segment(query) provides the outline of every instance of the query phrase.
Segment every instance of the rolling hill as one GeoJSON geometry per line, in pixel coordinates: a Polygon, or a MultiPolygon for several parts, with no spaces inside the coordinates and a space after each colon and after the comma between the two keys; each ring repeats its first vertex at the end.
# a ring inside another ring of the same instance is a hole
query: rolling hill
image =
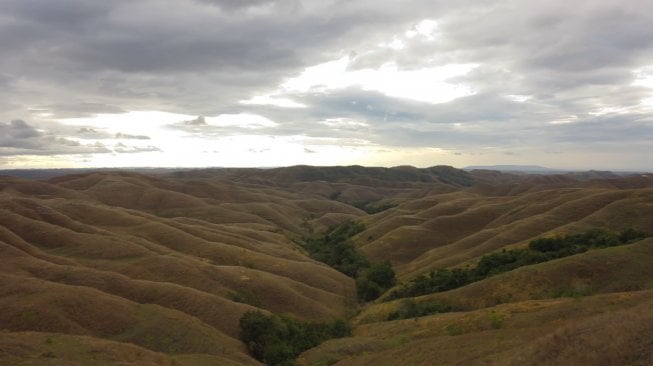
{"type": "Polygon", "coordinates": [[[0,364],[166,364],[171,365],[258,364],[241,340],[240,317],[252,309],[313,322],[345,318],[353,325],[353,336],[329,341],[300,355],[299,364],[432,364],[508,364],[615,363],[646,364],[651,362],[653,289],[653,241],[647,239],[622,246],[598,249],[513,270],[452,290],[413,298],[414,303],[447,302],[454,311],[389,322],[388,315],[402,306],[402,300],[359,303],[354,279],[312,258],[303,245],[307,239],[323,236],[330,228],[352,221],[364,224],[364,229],[350,239],[353,246],[372,262],[390,262],[401,284],[435,269],[472,266],[488,253],[524,247],[533,239],[573,233],[595,228],[617,231],[632,228],[653,234],[653,177],[646,175],[619,176],[519,175],[485,171],[464,171],[442,166],[423,169],[408,167],[384,168],[299,166],[273,169],[212,169],[156,172],[84,171],[37,180],[0,175],[0,310],[0,364]],[[589,347],[597,351],[582,353],[577,350],[589,347]]]}

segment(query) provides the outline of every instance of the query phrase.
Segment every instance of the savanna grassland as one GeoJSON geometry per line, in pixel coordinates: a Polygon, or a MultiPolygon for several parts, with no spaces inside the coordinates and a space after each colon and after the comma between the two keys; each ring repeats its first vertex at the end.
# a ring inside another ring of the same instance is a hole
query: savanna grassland
{"type": "Polygon", "coordinates": [[[0,365],[256,365],[261,363],[314,365],[551,364],[622,364],[645,365],[653,363],[653,237],[653,175],[620,176],[598,172],[550,175],[515,175],[490,171],[465,171],[443,166],[421,169],[409,167],[384,168],[299,166],[275,169],[213,169],[150,173],[107,171],[61,175],[38,180],[0,175],[0,365]]]}

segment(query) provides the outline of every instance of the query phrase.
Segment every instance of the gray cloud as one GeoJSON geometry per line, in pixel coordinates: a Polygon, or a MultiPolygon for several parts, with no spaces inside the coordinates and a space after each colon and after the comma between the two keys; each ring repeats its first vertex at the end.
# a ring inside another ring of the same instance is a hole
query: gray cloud
{"type": "Polygon", "coordinates": [[[5,124],[0,124],[0,136],[3,136],[3,138],[0,142],[0,146],[11,146],[17,142],[17,141],[40,137],[42,134],[22,120],[13,120],[9,123],[5,124]]]}
{"type": "Polygon", "coordinates": [[[131,153],[154,152],[161,152],[162,150],[157,147],[153,146],[147,146],[143,147],[135,146],[129,146],[122,143],[117,143],[113,148],[114,152],[123,154],[126,153],[131,153]]]}
{"type": "Polygon", "coordinates": [[[14,120],[8,123],[0,123],[0,155],[8,156],[15,155],[57,155],[80,154],[103,153],[112,152],[103,145],[99,143],[89,144],[83,144],[77,141],[45,131],[41,131],[21,120],[14,120]]]}
{"type": "Polygon", "coordinates": [[[91,127],[80,127],[76,132],[76,136],[83,139],[104,139],[111,138],[114,137],[110,134],[103,131],[101,131],[91,127]]]}
{"type": "Polygon", "coordinates": [[[183,122],[184,125],[189,126],[202,126],[207,125],[205,119],[206,118],[202,116],[198,116],[197,118],[192,120],[186,121],[183,122]]]}
{"type": "Polygon", "coordinates": [[[79,103],[57,104],[51,105],[33,107],[31,111],[38,112],[42,112],[51,113],[60,118],[89,117],[94,115],[103,113],[106,114],[112,114],[125,113],[127,111],[119,107],[111,105],[107,105],[102,103],[84,102],[79,103]]]}
{"type": "Polygon", "coordinates": [[[142,135],[134,135],[122,133],[117,133],[115,136],[116,139],[131,140],[150,140],[150,137],[142,135]]]}
{"type": "Polygon", "coordinates": [[[12,95],[27,105],[39,100],[56,107],[50,111],[58,117],[89,113],[89,103],[98,103],[95,113],[105,111],[104,105],[115,106],[125,110],[156,109],[195,114],[212,115],[237,105],[238,100],[249,98],[259,90],[275,87],[280,81],[307,66],[334,58],[343,48],[357,47],[380,26],[398,30],[420,11],[421,1],[415,2],[416,8],[410,11],[395,12],[401,7],[394,5],[379,6],[364,2],[349,4],[338,1],[309,3],[294,1],[135,1],[110,0],[95,4],[77,0],[63,0],[55,3],[33,0],[5,0],[0,5],[4,20],[0,23],[0,47],[4,50],[0,66],[9,74],[28,78],[46,89],[57,88],[58,93],[47,93],[24,86],[17,86],[12,95]],[[263,10],[238,12],[237,16],[227,11],[257,5],[265,5],[263,10]],[[64,105],[71,99],[80,101],[77,108],[61,110],[55,106],[64,105]]]}

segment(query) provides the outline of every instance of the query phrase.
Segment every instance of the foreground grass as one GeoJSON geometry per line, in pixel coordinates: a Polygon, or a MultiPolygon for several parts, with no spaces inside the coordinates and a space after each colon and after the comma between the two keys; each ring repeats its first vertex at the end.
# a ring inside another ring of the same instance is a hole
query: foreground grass
{"type": "Polygon", "coordinates": [[[595,295],[581,298],[564,298],[523,301],[481,309],[426,316],[422,318],[380,322],[356,326],[353,337],[328,341],[298,357],[299,365],[326,365],[341,362],[348,365],[432,365],[436,364],[547,365],[649,364],[653,357],[653,350],[647,347],[653,334],[653,290],[595,295]]]}

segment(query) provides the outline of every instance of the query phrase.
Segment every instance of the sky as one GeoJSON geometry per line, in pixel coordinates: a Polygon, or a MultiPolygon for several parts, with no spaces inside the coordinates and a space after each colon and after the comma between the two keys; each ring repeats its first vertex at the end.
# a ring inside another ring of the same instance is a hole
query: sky
{"type": "Polygon", "coordinates": [[[0,168],[161,167],[262,167],[298,165],[456,166],[508,164],[537,165],[563,169],[653,170],[653,10],[651,0],[450,1],[318,0],[0,0],[0,168]]]}

